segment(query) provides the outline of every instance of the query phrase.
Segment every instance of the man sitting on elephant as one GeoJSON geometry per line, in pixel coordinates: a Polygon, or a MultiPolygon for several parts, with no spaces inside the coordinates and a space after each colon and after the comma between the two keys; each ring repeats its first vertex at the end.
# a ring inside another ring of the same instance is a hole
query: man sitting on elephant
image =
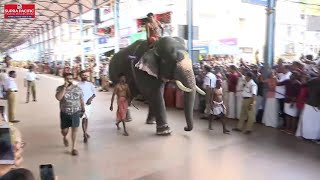
{"type": "Polygon", "coordinates": [[[161,24],[158,20],[156,20],[153,13],[148,13],[147,16],[146,30],[147,32],[147,38],[149,45],[151,48],[153,47],[155,42],[162,36],[163,36],[164,30],[161,24]],[[161,30],[161,32],[158,31],[161,30]]]}

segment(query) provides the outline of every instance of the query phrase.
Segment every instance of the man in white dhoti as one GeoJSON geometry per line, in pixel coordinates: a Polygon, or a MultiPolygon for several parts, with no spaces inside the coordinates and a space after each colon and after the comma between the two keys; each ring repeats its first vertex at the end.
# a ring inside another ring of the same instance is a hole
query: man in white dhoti
{"type": "Polygon", "coordinates": [[[210,107],[212,96],[212,92],[213,90],[216,86],[216,79],[217,81],[216,75],[211,72],[211,67],[207,65],[205,65],[204,68],[206,74],[204,78],[203,88],[205,89],[206,95],[206,103],[205,116],[201,119],[205,119],[209,118],[210,112],[210,111],[211,105],[210,107]]]}
{"type": "MultiPolygon", "coordinates": [[[[287,127],[286,126],[285,117],[284,109],[285,99],[284,93],[285,95],[286,89],[284,85],[280,86],[276,86],[275,93],[276,91],[275,98],[278,99],[279,105],[279,112],[281,119],[282,117],[283,123],[283,128],[287,127]]],[[[287,66],[284,66],[281,70],[277,70],[278,80],[280,83],[290,79],[291,74],[292,74],[289,70],[287,66]]]]}
{"type": "Polygon", "coordinates": [[[229,74],[228,79],[228,95],[229,93],[228,100],[229,100],[228,105],[228,113],[227,117],[231,119],[235,119],[236,117],[236,87],[238,82],[239,74],[238,75],[236,66],[232,65],[231,64],[230,69],[231,73],[229,74]]]}
{"type": "Polygon", "coordinates": [[[4,98],[5,96],[5,92],[4,87],[5,83],[8,78],[8,74],[7,74],[5,69],[1,69],[0,72],[0,98],[4,98]]]}
{"type": "Polygon", "coordinates": [[[320,140],[320,70],[318,73],[318,77],[310,80],[307,84],[309,91],[309,96],[300,117],[300,121],[297,132],[296,131],[296,136],[301,136],[306,139],[313,140],[320,140]]]}
{"type": "Polygon", "coordinates": [[[298,96],[300,92],[301,87],[301,83],[299,80],[299,76],[301,75],[299,72],[293,71],[292,76],[291,74],[290,79],[276,84],[279,85],[284,85],[286,90],[285,93],[285,98],[284,113],[286,114],[285,118],[286,124],[285,128],[283,131],[289,134],[294,134],[296,130],[297,124],[298,118],[297,120],[298,114],[298,110],[296,104],[296,99],[298,96]]]}
{"type": "Polygon", "coordinates": [[[229,134],[230,132],[226,127],[225,122],[226,108],[223,101],[223,92],[221,87],[222,83],[222,82],[219,78],[216,82],[216,87],[213,89],[211,103],[211,108],[210,112],[211,116],[209,120],[209,130],[213,130],[212,125],[212,121],[216,119],[222,120],[221,121],[223,128],[223,133],[225,134],[229,134]]]}

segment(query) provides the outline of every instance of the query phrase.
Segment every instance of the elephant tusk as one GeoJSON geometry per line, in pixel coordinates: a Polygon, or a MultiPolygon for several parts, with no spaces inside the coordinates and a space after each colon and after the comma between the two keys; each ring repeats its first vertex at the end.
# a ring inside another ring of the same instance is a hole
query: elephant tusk
{"type": "Polygon", "coordinates": [[[206,93],[197,86],[196,85],[196,90],[199,94],[204,95],[206,95],[206,93]]]}
{"type": "Polygon", "coordinates": [[[180,90],[184,91],[185,92],[192,92],[192,89],[188,88],[183,85],[181,81],[177,80],[176,79],[176,84],[180,90]]]}

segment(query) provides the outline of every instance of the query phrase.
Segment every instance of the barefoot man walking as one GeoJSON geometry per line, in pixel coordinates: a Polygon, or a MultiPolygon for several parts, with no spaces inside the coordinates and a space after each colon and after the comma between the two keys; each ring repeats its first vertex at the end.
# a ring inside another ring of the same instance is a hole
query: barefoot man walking
{"type": "Polygon", "coordinates": [[[82,90],[84,96],[83,98],[85,106],[85,112],[82,118],[82,125],[84,140],[85,143],[87,143],[89,137],[90,137],[88,133],[87,132],[88,125],[88,121],[91,116],[92,112],[92,108],[91,104],[93,99],[96,97],[95,92],[95,88],[93,84],[93,83],[88,81],[88,75],[87,71],[81,71],[80,74],[81,82],[80,82],[77,84],[82,90]]]}
{"type": "Polygon", "coordinates": [[[113,104],[115,94],[117,97],[117,102],[118,106],[117,113],[117,121],[116,125],[119,131],[120,128],[119,125],[122,121],[123,124],[124,132],[125,137],[126,136],[130,135],[127,133],[125,123],[128,106],[131,100],[131,95],[129,87],[127,83],[126,84],[126,79],[124,75],[120,73],[119,78],[120,80],[118,84],[115,86],[111,101],[110,110],[113,111],[113,104]]]}

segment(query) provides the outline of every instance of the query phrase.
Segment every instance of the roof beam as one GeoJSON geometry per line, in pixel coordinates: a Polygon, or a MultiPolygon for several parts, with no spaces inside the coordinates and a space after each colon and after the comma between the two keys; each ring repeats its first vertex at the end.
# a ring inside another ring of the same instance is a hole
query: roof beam
{"type": "MultiPolygon", "coordinates": [[[[55,12],[50,10],[50,9],[48,8],[52,5],[52,2],[49,6],[49,7],[47,7],[44,6],[40,4],[36,1],[34,1],[34,3],[49,11],[53,13],[58,16],[59,16],[59,14],[55,12]]],[[[60,11],[60,12],[64,12],[62,11],[64,10],[60,11]]],[[[63,18],[67,20],[67,19],[63,17],[63,18]]]]}

